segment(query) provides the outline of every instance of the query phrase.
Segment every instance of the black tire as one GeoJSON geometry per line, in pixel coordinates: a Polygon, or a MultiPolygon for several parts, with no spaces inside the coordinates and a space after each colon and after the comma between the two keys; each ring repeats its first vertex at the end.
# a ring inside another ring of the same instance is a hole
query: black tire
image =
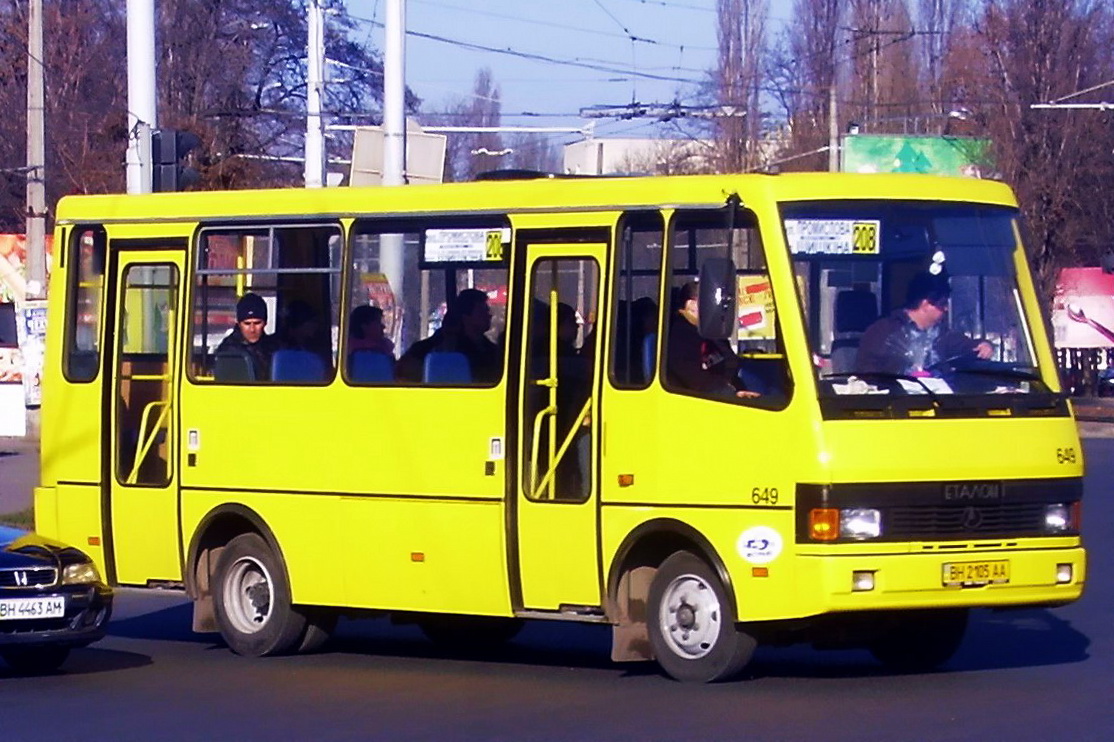
{"type": "Polygon", "coordinates": [[[647,616],[649,635],[657,662],[665,673],[678,681],[706,683],[730,679],[739,673],[752,657],[757,645],[755,639],[737,628],[733,609],[721,581],[710,566],[691,552],[681,551],[669,556],[659,568],[650,586],[647,616]]]}
{"type": "Polygon", "coordinates": [[[9,666],[17,673],[27,675],[47,673],[58,669],[67,658],[70,652],[70,647],[49,646],[19,647],[5,649],[0,655],[9,666]]]}
{"type": "Polygon", "coordinates": [[[490,652],[513,640],[521,630],[524,624],[521,619],[502,617],[455,615],[438,615],[425,616],[418,620],[419,627],[428,638],[440,647],[451,651],[470,654],[482,654],[490,652]]]}
{"type": "Polygon", "coordinates": [[[304,612],[293,606],[283,564],[263,538],[255,533],[246,533],[233,538],[222,551],[217,565],[214,595],[217,622],[222,636],[229,647],[238,654],[257,657],[287,653],[298,647],[306,635],[307,620],[304,612]]]}
{"type": "Polygon", "coordinates": [[[968,609],[912,610],[895,615],[868,647],[875,658],[891,670],[902,672],[923,672],[935,669],[950,659],[961,645],[968,621],[968,609]]]}

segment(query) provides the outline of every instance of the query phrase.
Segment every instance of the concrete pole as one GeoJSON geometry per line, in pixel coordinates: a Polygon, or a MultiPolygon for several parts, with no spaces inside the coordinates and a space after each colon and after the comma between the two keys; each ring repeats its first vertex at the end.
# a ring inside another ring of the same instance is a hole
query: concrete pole
{"type": "Polygon", "coordinates": [[[27,243],[27,267],[26,298],[33,299],[45,298],[46,293],[45,227],[46,209],[45,199],[44,90],[43,47],[43,19],[42,0],[30,0],[28,48],[27,125],[26,235],[27,243]]]}
{"type": "Polygon", "coordinates": [[[150,131],[157,127],[157,114],[154,0],[126,0],[127,20],[128,129],[129,141],[126,158],[127,190],[129,194],[150,193],[152,184],[151,171],[150,131]]]}
{"type": "Polygon", "coordinates": [[[839,135],[838,114],[836,92],[834,81],[829,91],[829,172],[835,172],[839,170],[839,135]]]}
{"type": "Polygon", "coordinates": [[[324,14],[319,0],[308,0],[307,95],[307,126],[305,138],[304,165],[304,180],[306,188],[319,188],[323,186],[325,169],[323,128],[321,115],[324,61],[324,14]]]}
{"type": "Polygon", "coordinates": [[[383,185],[401,185],[406,183],[405,174],[405,0],[387,0],[385,17],[383,122],[384,144],[383,185]]]}
{"type": "MultiPolygon", "coordinates": [[[[406,184],[405,163],[405,0],[387,0],[385,11],[383,123],[384,144],[382,186],[397,186],[406,184]]],[[[397,345],[405,347],[424,334],[427,316],[422,306],[420,292],[415,298],[404,284],[403,234],[381,235],[380,248],[380,270],[387,279],[395,297],[396,305],[403,309],[403,321],[397,325],[394,339],[397,345]]]]}

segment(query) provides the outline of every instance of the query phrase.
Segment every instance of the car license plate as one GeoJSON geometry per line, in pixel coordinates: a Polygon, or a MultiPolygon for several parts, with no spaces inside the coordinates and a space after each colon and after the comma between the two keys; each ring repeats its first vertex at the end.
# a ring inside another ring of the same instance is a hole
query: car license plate
{"type": "Polygon", "coordinates": [[[1005,584],[1010,582],[1010,566],[1008,560],[994,561],[951,562],[943,564],[943,571],[942,578],[944,586],[980,586],[990,584],[1005,584]]]}
{"type": "Polygon", "coordinates": [[[23,620],[46,619],[63,617],[65,613],[65,598],[60,596],[52,596],[54,597],[17,599],[0,599],[0,620],[23,620]]]}

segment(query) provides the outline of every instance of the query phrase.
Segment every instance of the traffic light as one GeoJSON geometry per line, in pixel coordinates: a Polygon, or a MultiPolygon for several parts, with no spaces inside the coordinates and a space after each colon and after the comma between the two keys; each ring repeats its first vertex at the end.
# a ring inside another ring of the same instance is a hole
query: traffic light
{"type": "Polygon", "coordinates": [[[201,141],[198,136],[190,132],[171,129],[155,129],[151,134],[152,168],[152,192],[169,192],[185,190],[199,181],[200,175],[198,171],[183,162],[190,152],[200,146],[201,141]]]}

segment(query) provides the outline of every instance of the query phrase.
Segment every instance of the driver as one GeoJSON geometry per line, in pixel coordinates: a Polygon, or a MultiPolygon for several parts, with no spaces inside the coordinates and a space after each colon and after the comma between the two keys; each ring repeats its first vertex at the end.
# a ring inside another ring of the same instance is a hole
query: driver
{"type": "Polygon", "coordinates": [[[933,365],[959,356],[972,355],[982,359],[990,359],[994,349],[987,341],[976,341],[959,332],[948,331],[940,322],[947,313],[950,290],[946,276],[923,272],[915,275],[908,286],[906,304],[888,316],[881,318],[868,327],[861,339],[854,368],[857,373],[880,373],[911,376],[926,376],[933,365]]]}

